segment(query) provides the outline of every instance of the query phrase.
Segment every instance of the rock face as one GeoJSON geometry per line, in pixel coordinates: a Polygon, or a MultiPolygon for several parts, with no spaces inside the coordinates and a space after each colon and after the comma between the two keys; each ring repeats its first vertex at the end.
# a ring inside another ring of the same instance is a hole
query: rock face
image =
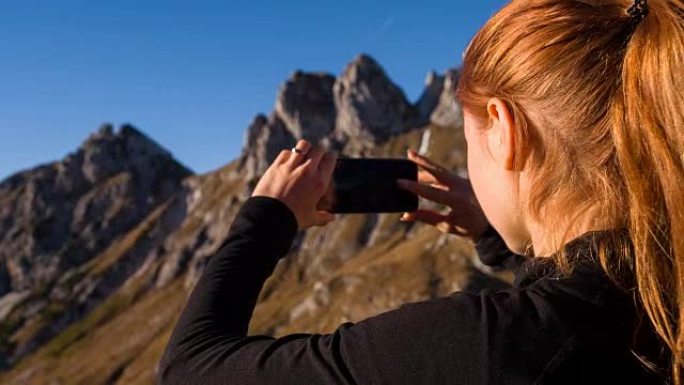
{"type": "MultiPolygon", "coordinates": [[[[64,160],[22,172],[0,183],[0,384],[154,384],[158,360],[177,316],[207,262],[223,242],[234,217],[256,181],[281,150],[291,148],[300,137],[337,149],[345,155],[376,157],[404,157],[406,148],[420,149],[423,154],[461,174],[465,172],[465,144],[458,114],[454,112],[449,90],[457,78],[456,73],[432,74],[422,98],[413,106],[373,59],[363,54],[352,61],[339,77],[318,73],[297,72],[279,88],[273,113],[256,116],[246,132],[240,158],[206,175],[194,175],[157,144],[129,125],[116,132],[106,125],[64,160]]],[[[489,270],[478,264],[471,244],[457,237],[446,236],[427,226],[401,223],[394,214],[341,215],[333,224],[299,233],[288,256],[282,259],[263,289],[250,328],[250,334],[281,335],[298,332],[330,332],[343,321],[358,321],[408,302],[445,295],[455,291],[504,286],[509,274],[489,270]]]]}
{"type": "Polygon", "coordinates": [[[276,113],[295,138],[302,138],[317,143],[330,134],[335,127],[336,110],[332,90],[336,79],[332,75],[321,73],[306,73],[297,70],[293,75],[281,88],[278,94],[275,106],[276,113]]]}
{"type": "Polygon", "coordinates": [[[111,126],[105,126],[86,140],[78,150],[61,161],[15,175],[0,185],[0,245],[0,263],[9,276],[0,286],[14,290],[25,290],[48,284],[67,268],[82,264],[121,234],[139,222],[152,208],[178,191],[182,179],[190,174],[189,170],[174,160],[170,154],[133,127],[124,125],[118,133],[114,133],[111,126]]]}
{"type": "Polygon", "coordinates": [[[337,133],[344,138],[352,138],[361,142],[381,143],[391,137],[402,133],[406,128],[406,122],[415,115],[414,107],[410,105],[401,89],[391,82],[384,71],[376,61],[367,55],[359,55],[347,67],[335,83],[334,88],[335,103],[338,112],[336,126],[337,133]]]}
{"type": "Polygon", "coordinates": [[[445,76],[440,75],[433,71],[430,71],[426,77],[425,84],[425,89],[416,104],[419,113],[422,121],[429,122],[432,114],[438,106],[444,89],[445,76]]]}
{"type": "Polygon", "coordinates": [[[458,70],[451,69],[447,71],[445,75],[439,75],[431,71],[428,75],[426,81],[426,88],[418,102],[417,106],[423,119],[444,127],[460,127],[463,123],[462,111],[460,105],[454,102],[455,98],[454,93],[458,84],[459,74],[458,70]]]}
{"type": "Polygon", "coordinates": [[[388,78],[383,68],[372,57],[362,54],[350,62],[338,78],[328,74],[296,72],[281,86],[276,98],[275,109],[269,116],[257,115],[246,132],[240,168],[248,179],[252,180],[262,174],[282,149],[289,149],[300,139],[306,139],[317,144],[353,155],[360,155],[395,136],[416,127],[421,118],[418,108],[408,102],[402,90],[388,78]]]}
{"type": "Polygon", "coordinates": [[[241,158],[241,170],[243,170],[245,177],[250,180],[255,178],[264,173],[268,166],[277,156],[281,150],[293,147],[296,142],[294,137],[277,114],[274,113],[267,117],[263,115],[257,115],[249,127],[245,136],[244,146],[241,158]]]}
{"type": "MultiPolygon", "coordinates": [[[[46,297],[66,272],[84,265],[141,222],[153,209],[182,190],[181,181],[192,172],[172,158],[171,154],[133,127],[125,124],[117,133],[107,124],[85,141],[79,149],[62,160],[14,175],[0,184],[0,296],[9,292],[24,293],[22,299],[23,306],[32,305],[32,312],[39,312],[49,305],[46,297]]],[[[6,305],[5,316],[10,314],[12,308],[6,305]]],[[[13,321],[20,323],[32,313],[13,321]]]]}

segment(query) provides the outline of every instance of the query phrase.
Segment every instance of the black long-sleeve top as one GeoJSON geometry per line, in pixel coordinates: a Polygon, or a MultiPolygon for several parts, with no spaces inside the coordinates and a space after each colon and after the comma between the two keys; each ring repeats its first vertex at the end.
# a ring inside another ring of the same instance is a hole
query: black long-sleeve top
{"type": "MultiPolygon", "coordinates": [[[[513,288],[499,291],[485,290],[477,294],[456,292],[444,297],[402,305],[397,309],[354,323],[342,323],[332,334],[295,334],[276,338],[261,335],[246,336],[248,325],[260,290],[278,262],[288,251],[297,231],[296,217],[284,203],[268,197],[251,197],[243,204],[223,244],[207,265],[179,319],[160,364],[159,384],[249,385],[254,384],[637,384],[662,383],[645,371],[629,350],[635,314],[633,298],[615,287],[595,263],[578,263],[570,276],[559,275],[551,265],[524,258],[509,251],[501,238],[491,226],[475,245],[482,261],[491,265],[507,265],[517,270],[513,288]]],[[[573,240],[565,246],[586,256],[592,252],[596,238],[606,234],[595,230],[573,240]]]]}

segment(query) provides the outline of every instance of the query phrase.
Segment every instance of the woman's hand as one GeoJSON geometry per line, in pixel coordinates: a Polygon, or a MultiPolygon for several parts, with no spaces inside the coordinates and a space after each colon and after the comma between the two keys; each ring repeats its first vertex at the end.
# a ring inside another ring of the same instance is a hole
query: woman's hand
{"type": "Polygon", "coordinates": [[[424,198],[449,207],[449,211],[445,213],[422,209],[412,213],[404,213],[400,220],[405,222],[418,221],[433,225],[443,232],[467,237],[476,242],[489,224],[475,196],[470,182],[436,164],[427,158],[409,150],[408,158],[419,166],[418,182],[402,179],[398,180],[399,186],[424,198]]]}
{"type": "Polygon", "coordinates": [[[295,147],[303,153],[295,153],[289,150],[283,150],[263,175],[254,190],[251,196],[265,196],[277,199],[286,204],[292,211],[297,219],[299,230],[315,226],[323,226],[335,219],[334,215],[328,212],[317,210],[316,206],[326,192],[330,185],[338,154],[331,152],[327,152],[322,149],[314,147],[307,141],[301,139],[295,147]]]}

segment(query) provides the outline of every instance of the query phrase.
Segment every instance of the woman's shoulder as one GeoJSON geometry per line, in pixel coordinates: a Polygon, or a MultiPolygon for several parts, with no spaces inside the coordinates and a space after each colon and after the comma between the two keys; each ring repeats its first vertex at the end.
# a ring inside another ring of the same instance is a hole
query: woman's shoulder
{"type": "Polygon", "coordinates": [[[445,296],[404,304],[395,309],[353,324],[345,324],[337,331],[345,351],[355,357],[366,357],[364,363],[352,362],[370,370],[387,365],[397,368],[397,356],[410,367],[436,367],[436,373],[451,373],[459,379],[466,374],[470,376],[485,376],[471,383],[500,383],[512,378],[517,378],[521,381],[512,383],[532,383],[542,376],[548,375],[550,364],[556,360],[565,361],[586,347],[585,327],[591,324],[592,312],[587,313],[581,324],[566,314],[575,305],[532,286],[522,288],[513,287],[503,290],[484,290],[477,293],[455,292],[445,296]],[[383,352],[392,357],[392,362],[384,362],[383,352]]]}

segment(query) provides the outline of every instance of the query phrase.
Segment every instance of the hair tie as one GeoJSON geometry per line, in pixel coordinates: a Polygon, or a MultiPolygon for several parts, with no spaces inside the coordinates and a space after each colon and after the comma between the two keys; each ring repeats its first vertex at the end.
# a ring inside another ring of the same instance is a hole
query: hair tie
{"type": "Polygon", "coordinates": [[[627,10],[627,12],[631,18],[631,23],[633,28],[637,26],[649,13],[649,9],[648,4],[646,0],[635,0],[634,4],[627,10]]]}

